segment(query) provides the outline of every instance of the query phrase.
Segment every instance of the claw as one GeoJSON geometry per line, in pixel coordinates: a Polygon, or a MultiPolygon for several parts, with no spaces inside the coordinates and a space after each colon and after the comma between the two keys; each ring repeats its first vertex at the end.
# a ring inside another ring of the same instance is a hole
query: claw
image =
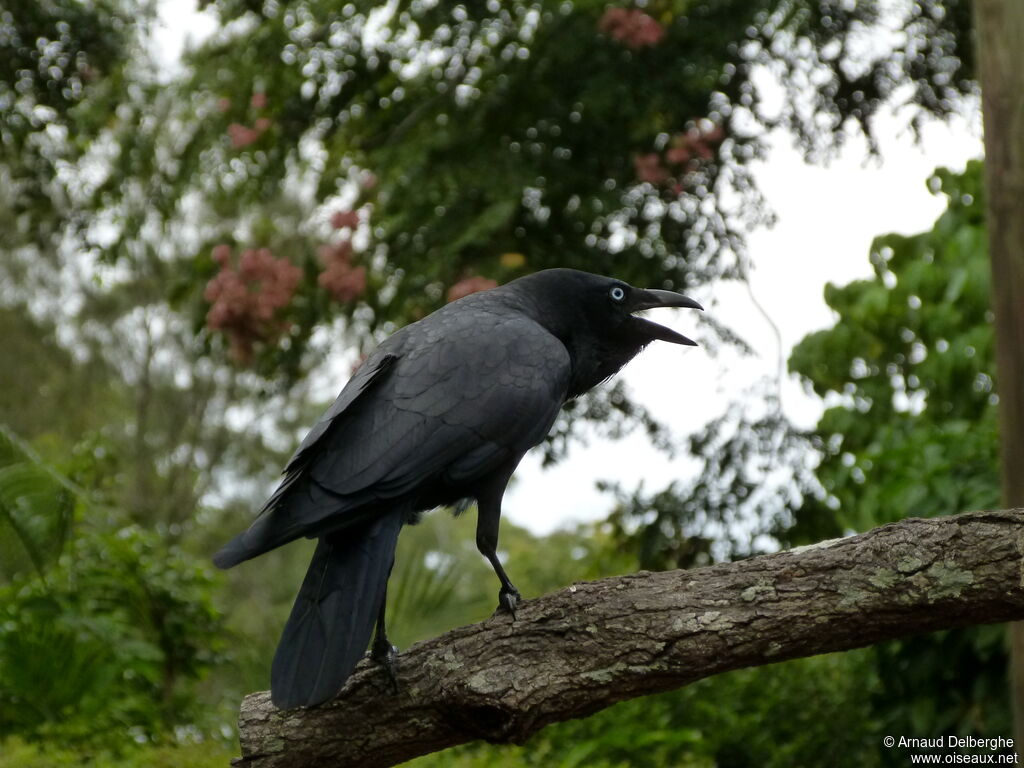
{"type": "Polygon", "coordinates": [[[391,692],[396,695],[399,691],[399,686],[397,677],[398,657],[398,648],[386,642],[377,642],[375,641],[369,654],[371,659],[380,665],[387,676],[391,692]]]}
{"type": "Polygon", "coordinates": [[[521,601],[521,595],[514,587],[508,588],[503,587],[499,593],[499,601],[498,610],[510,613],[514,621],[516,618],[516,609],[521,601]]]}

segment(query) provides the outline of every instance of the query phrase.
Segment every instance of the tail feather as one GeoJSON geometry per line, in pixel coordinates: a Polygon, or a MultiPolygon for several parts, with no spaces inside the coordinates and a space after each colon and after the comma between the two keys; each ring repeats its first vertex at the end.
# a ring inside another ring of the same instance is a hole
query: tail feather
{"type": "Polygon", "coordinates": [[[271,698],[278,708],[287,708],[317,705],[337,695],[366,650],[383,600],[405,511],[399,508],[389,510],[367,524],[324,536],[319,542],[276,651],[271,672],[271,698]]]}

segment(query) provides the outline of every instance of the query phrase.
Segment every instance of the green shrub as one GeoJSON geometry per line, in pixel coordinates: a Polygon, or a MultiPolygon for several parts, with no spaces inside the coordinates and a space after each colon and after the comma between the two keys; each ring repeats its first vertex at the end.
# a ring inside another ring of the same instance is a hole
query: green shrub
{"type": "Polygon", "coordinates": [[[237,749],[216,742],[179,745],[139,746],[121,754],[64,748],[27,742],[17,738],[10,738],[0,743],[0,768],[80,768],[85,765],[95,768],[226,768],[231,758],[238,754],[237,749]]]}
{"type": "Polygon", "coordinates": [[[32,741],[44,739],[102,745],[121,745],[134,739],[151,739],[198,718],[197,701],[189,686],[220,660],[225,641],[221,619],[212,604],[213,575],[205,564],[136,527],[126,527],[112,534],[79,536],[43,578],[33,575],[18,578],[0,590],[0,736],[17,734],[32,741]]]}

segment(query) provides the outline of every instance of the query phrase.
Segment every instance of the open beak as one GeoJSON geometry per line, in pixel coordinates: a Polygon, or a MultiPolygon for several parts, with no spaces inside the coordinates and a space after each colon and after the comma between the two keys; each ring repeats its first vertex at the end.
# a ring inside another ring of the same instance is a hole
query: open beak
{"type": "MultiPolygon", "coordinates": [[[[669,291],[654,289],[640,290],[636,295],[634,311],[641,311],[654,308],[669,307],[677,307],[698,309],[703,311],[703,307],[696,301],[684,295],[669,291]]],[[[644,332],[653,339],[684,345],[697,346],[696,342],[668,328],[642,318],[636,318],[636,322],[640,324],[644,332]]]]}

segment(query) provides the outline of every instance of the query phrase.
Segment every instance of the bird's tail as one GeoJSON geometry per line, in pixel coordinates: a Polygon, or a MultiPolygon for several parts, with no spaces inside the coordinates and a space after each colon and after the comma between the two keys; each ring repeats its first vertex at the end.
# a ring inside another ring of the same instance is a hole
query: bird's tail
{"type": "Polygon", "coordinates": [[[288,708],[317,705],[337,695],[366,650],[385,594],[386,584],[393,562],[398,535],[404,519],[404,508],[393,508],[364,525],[323,536],[319,542],[276,651],[271,672],[271,698],[278,708],[288,708]]]}

